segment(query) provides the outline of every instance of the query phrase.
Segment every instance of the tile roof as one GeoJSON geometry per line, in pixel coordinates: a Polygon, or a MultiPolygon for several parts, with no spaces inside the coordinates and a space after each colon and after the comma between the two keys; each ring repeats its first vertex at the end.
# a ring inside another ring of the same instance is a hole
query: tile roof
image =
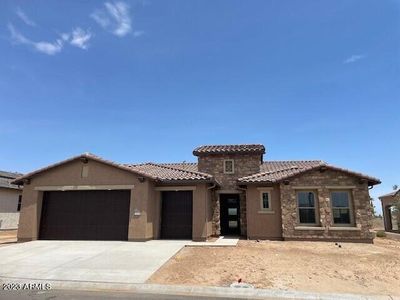
{"type": "Polygon", "coordinates": [[[376,178],[360,173],[330,165],[320,160],[313,160],[309,161],[272,161],[263,163],[260,169],[261,172],[259,173],[237,179],[242,183],[247,183],[270,182],[272,183],[281,181],[292,177],[307,171],[317,169],[321,167],[325,167],[329,169],[344,172],[357,177],[363,178],[367,180],[372,184],[379,184],[380,180],[376,178]]]}
{"type": "MultiPolygon", "coordinates": [[[[71,158],[55,163],[45,167],[26,174],[22,176],[17,178],[11,183],[16,184],[23,184],[24,179],[28,179],[33,176],[64,164],[78,159],[82,159],[85,158],[104,163],[115,167],[129,172],[132,172],[141,176],[147,177],[151,177],[149,175],[133,169],[126,166],[127,165],[117,163],[109,160],[104,159],[91,153],[86,152],[80,155],[75,156],[71,158]]],[[[156,178],[151,178],[154,179],[156,178]]]]}
{"type": "Polygon", "coordinates": [[[12,182],[15,184],[23,184],[24,179],[28,179],[35,175],[69,162],[73,161],[73,160],[85,158],[104,163],[135,174],[155,180],[166,181],[213,181],[213,176],[208,174],[202,173],[195,170],[193,164],[181,164],[181,168],[173,167],[180,164],[157,164],[153,163],[137,164],[120,164],[112,161],[106,160],[100,157],[90,153],[85,153],[62,161],[37,170],[29,173],[17,178],[12,182]],[[183,169],[186,165],[191,168],[183,169]]]}
{"type": "Polygon", "coordinates": [[[197,164],[187,164],[177,163],[165,164],[147,163],[142,164],[125,164],[125,166],[143,173],[148,175],[157,180],[164,181],[186,181],[201,180],[212,181],[213,177],[212,175],[200,172],[197,171],[197,164]]]}
{"type": "Polygon", "coordinates": [[[179,163],[157,163],[158,165],[170,167],[177,168],[183,170],[191,171],[194,172],[198,172],[198,164],[194,162],[181,162],[179,163]]]}
{"type": "Polygon", "coordinates": [[[379,196],[379,198],[388,197],[392,197],[397,195],[400,194],[400,189],[396,191],[393,191],[390,193],[379,196]]]}
{"type": "Polygon", "coordinates": [[[17,190],[22,189],[17,185],[11,184],[12,181],[16,178],[23,175],[20,173],[10,172],[4,171],[0,171],[0,188],[19,189],[17,190]]]}
{"type": "Polygon", "coordinates": [[[260,168],[260,172],[252,175],[239,178],[238,181],[244,183],[269,182],[275,182],[279,181],[284,178],[309,170],[318,166],[326,165],[323,161],[317,160],[312,160],[308,161],[269,161],[262,164],[260,168]]]}
{"type": "MultiPolygon", "coordinates": [[[[131,164],[121,164],[101,158],[91,153],[85,153],[51,165],[24,175],[10,182],[13,184],[23,184],[24,179],[28,179],[37,174],[66,163],[78,159],[86,158],[104,163],[136,174],[156,181],[173,182],[197,181],[216,182],[212,175],[198,171],[198,167],[197,163],[189,163],[185,162],[177,163],[155,163],[131,164]]],[[[379,179],[359,173],[329,165],[320,160],[309,160],[307,161],[268,161],[263,163],[260,167],[260,172],[246,177],[239,178],[237,182],[246,183],[277,182],[316,168],[323,166],[330,169],[345,172],[354,176],[366,179],[372,184],[376,184],[380,183],[379,179]]]]}
{"type": "Polygon", "coordinates": [[[242,154],[245,153],[264,154],[265,152],[265,148],[263,145],[259,144],[238,144],[234,145],[205,145],[198,147],[193,150],[193,154],[197,156],[207,154],[233,154],[238,153],[242,154]]]}

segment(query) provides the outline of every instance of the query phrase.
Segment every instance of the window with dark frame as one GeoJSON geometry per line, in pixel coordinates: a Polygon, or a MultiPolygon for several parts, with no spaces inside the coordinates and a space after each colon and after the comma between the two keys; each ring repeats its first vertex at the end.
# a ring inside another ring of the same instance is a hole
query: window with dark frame
{"type": "Polygon", "coordinates": [[[17,208],[18,213],[21,209],[22,201],[22,195],[19,195],[17,207],[17,208]]]}
{"type": "Polygon", "coordinates": [[[262,198],[261,209],[264,210],[269,210],[270,208],[270,193],[268,192],[262,192],[262,198]]]}
{"type": "Polygon", "coordinates": [[[316,213],[316,204],[315,193],[311,191],[298,191],[297,193],[298,209],[299,223],[307,225],[307,224],[312,225],[313,225],[317,224],[316,213]]]}
{"type": "Polygon", "coordinates": [[[351,223],[351,213],[350,200],[350,196],[348,191],[332,191],[331,194],[331,202],[333,218],[333,223],[339,225],[350,225],[351,223]]]}

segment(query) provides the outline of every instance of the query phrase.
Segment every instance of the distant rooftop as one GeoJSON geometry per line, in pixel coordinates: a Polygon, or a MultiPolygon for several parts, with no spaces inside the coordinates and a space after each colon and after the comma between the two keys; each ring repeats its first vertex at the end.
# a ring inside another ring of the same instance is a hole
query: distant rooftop
{"type": "Polygon", "coordinates": [[[205,145],[198,147],[194,149],[193,154],[197,156],[201,155],[210,154],[244,154],[248,153],[257,154],[265,154],[265,149],[264,145],[260,144],[236,144],[234,145],[205,145]]]}
{"type": "Polygon", "coordinates": [[[18,185],[11,184],[11,181],[18,177],[22,176],[24,174],[14,172],[2,171],[0,171],[0,188],[16,189],[20,189],[20,187],[18,187],[18,185]]]}
{"type": "Polygon", "coordinates": [[[383,195],[379,196],[379,198],[388,197],[392,197],[397,195],[400,194],[400,189],[396,191],[393,191],[390,193],[383,195]]]}

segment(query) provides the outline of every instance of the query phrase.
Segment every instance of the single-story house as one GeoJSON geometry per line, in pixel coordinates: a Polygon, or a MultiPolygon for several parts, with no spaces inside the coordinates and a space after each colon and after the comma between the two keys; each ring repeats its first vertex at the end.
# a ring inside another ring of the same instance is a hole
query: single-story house
{"type": "Polygon", "coordinates": [[[370,232],[372,214],[369,189],[380,183],[379,179],[328,164],[320,160],[290,161],[264,161],[265,147],[259,144],[240,145],[211,145],[198,147],[192,152],[197,158],[197,162],[123,164],[109,161],[89,153],[82,154],[27,174],[14,180],[13,184],[24,185],[22,207],[18,237],[19,242],[40,239],[75,240],[118,240],[141,241],[152,239],[182,239],[205,240],[211,236],[239,235],[251,239],[341,241],[372,242],[373,236],[370,232]]]}
{"type": "Polygon", "coordinates": [[[23,175],[19,173],[8,172],[4,171],[0,171],[0,230],[14,230],[18,228],[19,217],[21,206],[22,189],[20,186],[10,183],[15,179],[23,175]]]}
{"type": "Polygon", "coordinates": [[[396,201],[400,201],[400,189],[397,189],[399,190],[380,196],[379,198],[381,202],[383,215],[384,225],[385,231],[394,232],[400,232],[400,214],[394,207],[394,202],[396,201]]]}

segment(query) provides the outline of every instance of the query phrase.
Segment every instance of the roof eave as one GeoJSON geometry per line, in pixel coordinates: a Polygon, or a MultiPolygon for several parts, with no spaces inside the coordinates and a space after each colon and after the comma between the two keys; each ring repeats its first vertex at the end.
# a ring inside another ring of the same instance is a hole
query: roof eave
{"type": "Polygon", "coordinates": [[[211,179],[185,179],[181,180],[177,179],[158,179],[157,182],[164,184],[181,184],[206,183],[215,183],[217,184],[215,180],[211,179]]]}
{"type": "Polygon", "coordinates": [[[267,180],[259,181],[238,181],[240,180],[236,181],[241,185],[256,185],[265,184],[263,185],[267,184],[272,185],[278,182],[272,181],[265,181],[267,180]]]}
{"type": "Polygon", "coordinates": [[[239,155],[244,154],[264,155],[266,153],[264,149],[264,151],[259,150],[261,151],[232,151],[214,152],[210,152],[194,151],[192,152],[194,156],[202,156],[219,155],[230,155],[235,154],[239,155]]]}

